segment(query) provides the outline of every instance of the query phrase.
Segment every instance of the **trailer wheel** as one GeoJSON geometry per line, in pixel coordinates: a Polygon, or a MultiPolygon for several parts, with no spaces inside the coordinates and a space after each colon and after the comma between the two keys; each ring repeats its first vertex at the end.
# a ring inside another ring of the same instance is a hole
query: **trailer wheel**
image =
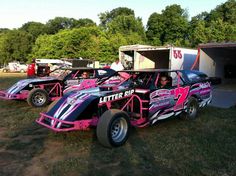
{"type": "Polygon", "coordinates": [[[49,97],[47,92],[45,90],[38,88],[34,88],[36,89],[32,89],[29,93],[28,98],[27,96],[27,101],[30,106],[37,107],[42,107],[47,105],[49,101],[49,97]]]}
{"type": "Polygon", "coordinates": [[[115,109],[111,109],[113,110],[109,110],[105,111],[99,119],[97,126],[96,133],[97,133],[97,137],[99,141],[103,146],[108,147],[117,147],[122,145],[127,141],[129,134],[129,130],[130,126],[129,117],[124,111],[117,110],[115,109]]]}
{"type": "Polygon", "coordinates": [[[196,119],[199,106],[198,103],[197,99],[193,97],[190,97],[188,100],[186,112],[181,113],[180,118],[181,116],[181,119],[191,120],[196,119]]]}

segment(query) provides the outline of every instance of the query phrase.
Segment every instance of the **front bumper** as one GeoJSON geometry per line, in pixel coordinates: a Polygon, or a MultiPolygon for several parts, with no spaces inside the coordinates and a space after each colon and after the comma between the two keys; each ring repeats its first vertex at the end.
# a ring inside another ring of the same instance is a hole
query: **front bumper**
{"type": "Polygon", "coordinates": [[[81,130],[89,130],[89,127],[94,126],[96,126],[97,122],[98,121],[96,117],[95,117],[91,119],[80,120],[72,122],[58,119],[50,116],[44,113],[40,113],[40,118],[36,120],[37,123],[52,130],[56,132],[70,131],[81,130]],[[61,126],[57,127],[59,123],[61,124],[59,125],[61,126]],[[51,121],[53,121],[52,125],[51,122],[51,121]]]}
{"type": "Polygon", "coordinates": [[[0,99],[8,100],[12,100],[16,99],[23,100],[27,98],[28,94],[28,92],[26,92],[18,94],[10,94],[5,91],[0,91],[0,99]]]}

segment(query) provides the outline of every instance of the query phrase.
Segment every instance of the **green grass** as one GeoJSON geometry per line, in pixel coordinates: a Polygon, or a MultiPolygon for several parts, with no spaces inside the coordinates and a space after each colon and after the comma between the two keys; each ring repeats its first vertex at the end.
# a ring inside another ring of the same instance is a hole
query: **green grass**
{"type": "MultiPolygon", "coordinates": [[[[133,128],[127,143],[123,146],[118,148],[108,149],[101,146],[97,140],[94,130],[86,131],[79,131],[64,133],[54,133],[36,124],[35,121],[41,111],[45,111],[47,108],[30,108],[26,102],[16,101],[6,101],[0,100],[0,175],[99,175],[103,176],[110,175],[194,175],[222,175],[226,176],[231,175],[236,175],[236,108],[226,109],[221,109],[209,107],[205,108],[200,111],[196,120],[192,121],[185,121],[175,118],[163,121],[151,127],[140,129],[133,128]]],[[[0,74],[0,89],[6,88],[19,79],[24,78],[24,75],[18,74],[0,74]]]]}

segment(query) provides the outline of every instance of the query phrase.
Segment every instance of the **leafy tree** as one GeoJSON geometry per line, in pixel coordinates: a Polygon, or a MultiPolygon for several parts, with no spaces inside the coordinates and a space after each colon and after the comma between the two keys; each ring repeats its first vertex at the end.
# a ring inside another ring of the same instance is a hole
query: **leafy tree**
{"type": "Polygon", "coordinates": [[[52,47],[53,43],[52,45],[52,35],[45,35],[47,34],[39,36],[36,40],[35,42],[35,46],[34,44],[32,51],[30,55],[31,58],[56,58],[55,54],[52,47]]]}
{"type": "Polygon", "coordinates": [[[147,29],[146,34],[147,38],[150,43],[150,44],[155,45],[162,45],[163,43],[163,39],[165,27],[164,19],[162,15],[157,13],[153,13],[149,18],[147,24],[147,29]]]}
{"type": "Polygon", "coordinates": [[[10,30],[7,28],[0,28],[0,33],[4,33],[10,30]]]}
{"type": "Polygon", "coordinates": [[[182,9],[180,5],[173,4],[175,5],[167,6],[162,12],[162,13],[164,20],[165,25],[165,29],[163,37],[163,43],[172,43],[174,44],[178,42],[182,45],[185,45],[185,40],[187,40],[188,24],[187,16],[187,12],[183,9],[182,9]]]}
{"type": "Polygon", "coordinates": [[[166,43],[169,43],[177,45],[186,45],[188,41],[188,27],[189,29],[187,17],[188,18],[186,10],[182,9],[181,6],[175,4],[173,5],[167,6],[162,12],[162,14],[154,13],[149,17],[147,25],[147,29],[146,33],[149,40],[151,44],[160,45],[162,45],[166,43]]]}
{"type": "Polygon", "coordinates": [[[235,25],[236,17],[236,1],[234,0],[228,0],[228,1],[218,6],[209,13],[205,12],[202,13],[192,18],[190,22],[190,27],[189,34],[191,41],[191,46],[196,46],[200,43],[214,42],[235,41],[236,41],[236,23],[235,25]]]}
{"type": "MultiPolygon", "coordinates": [[[[105,56],[104,61],[111,62],[112,62],[119,57],[119,47],[123,45],[133,44],[134,43],[130,43],[126,40],[128,39],[126,35],[125,37],[124,35],[120,33],[116,33],[116,35],[107,35],[108,41],[108,48],[109,48],[107,53],[109,57],[106,58],[105,56]]],[[[106,48],[107,46],[105,45],[104,47],[101,43],[101,48],[107,49],[106,48]]],[[[99,59],[102,60],[103,60],[103,58],[99,59]]]]}
{"type": "MultiPolygon", "coordinates": [[[[99,15],[100,20],[100,24],[106,33],[107,37],[108,35],[108,40],[110,40],[114,37],[115,37],[119,36],[121,39],[121,36],[126,38],[125,41],[126,44],[134,44],[134,42],[143,43],[145,43],[146,39],[146,36],[144,26],[143,26],[141,18],[137,17],[135,17],[134,11],[131,9],[124,7],[120,7],[114,9],[109,12],[101,13],[99,15]]],[[[117,54],[118,50],[119,47],[114,47],[117,49],[115,53],[117,54]]]]}
{"type": "Polygon", "coordinates": [[[77,23],[77,20],[73,18],[59,17],[55,17],[55,18],[50,20],[46,23],[47,29],[49,34],[54,34],[58,32],[59,30],[64,29],[70,29],[75,27],[77,23]]]}
{"type": "Polygon", "coordinates": [[[226,28],[224,27],[226,27],[224,22],[220,19],[219,19],[215,21],[213,21],[211,22],[209,27],[207,28],[209,28],[211,32],[210,33],[209,41],[212,42],[221,42],[225,40],[225,34],[226,28]]]}
{"type": "Polygon", "coordinates": [[[92,20],[88,18],[82,18],[78,20],[77,19],[75,27],[77,28],[81,27],[85,27],[96,26],[96,23],[92,20]]]}
{"type": "Polygon", "coordinates": [[[234,41],[235,43],[236,39],[236,25],[234,24],[227,24],[226,22],[225,27],[225,40],[226,42],[230,41],[234,41]]]}
{"type": "Polygon", "coordinates": [[[115,60],[118,56],[119,47],[123,45],[141,44],[145,43],[146,39],[145,29],[144,29],[141,18],[137,17],[136,18],[134,12],[132,9],[121,7],[114,9],[109,12],[101,13],[99,14],[100,22],[100,26],[102,26],[105,32],[105,36],[100,37],[100,41],[99,60],[104,61],[111,62],[115,60]]]}
{"type": "Polygon", "coordinates": [[[31,57],[42,58],[79,58],[79,57],[102,61],[103,62],[111,62],[118,57],[118,50],[120,46],[130,44],[135,44],[142,41],[142,38],[136,33],[132,33],[128,35],[124,35],[120,33],[116,33],[116,35],[110,34],[103,31],[98,27],[82,27],[80,28],[75,28],[71,30],[62,30],[58,33],[53,35],[43,35],[39,36],[35,43],[31,57]]]}
{"type": "Polygon", "coordinates": [[[59,58],[76,58],[81,57],[86,58],[95,59],[98,57],[99,49],[99,36],[102,31],[97,27],[82,27],[80,28],[75,28],[71,30],[63,30],[58,33],[54,35],[45,35],[41,36],[36,40],[35,45],[33,49],[32,57],[36,57],[59,58]]]}
{"type": "Polygon", "coordinates": [[[207,20],[208,22],[215,21],[219,20],[219,19],[223,21],[224,22],[228,22],[230,24],[235,24],[236,20],[236,1],[234,0],[229,0],[224,3],[220,5],[219,5],[208,14],[208,18],[207,20]]]}
{"type": "Polygon", "coordinates": [[[139,34],[142,39],[145,40],[145,31],[142,22],[140,18],[136,18],[132,15],[127,16],[121,15],[122,16],[118,16],[111,21],[108,25],[108,31],[113,34],[120,33],[126,35],[131,35],[129,34],[135,33],[139,34]]]}
{"type": "Polygon", "coordinates": [[[207,43],[209,39],[210,32],[207,27],[206,29],[205,21],[201,20],[199,21],[198,21],[194,24],[194,28],[191,31],[190,38],[191,42],[191,46],[193,47],[198,45],[200,43],[207,43]]]}
{"type": "Polygon", "coordinates": [[[110,39],[105,35],[100,35],[99,38],[99,51],[97,60],[100,60],[102,62],[112,62],[114,58],[115,57],[117,57],[117,51],[114,52],[114,43],[111,43],[111,37],[110,39]],[[116,56],[114,56],[115,54],[116,56]]]}
{"type": "Polygon", "coordinates": [[[39,35],[47,33],[47,29],[45,25],[41,23],[37,22],[28,22],[24,24],[23,24],[21,28],[20,29],[20,30],[25,31],[31,34],[32,35],[34,40],[36,40],[36,39],[39,35]]]}
{"type": "Polygon", "coordinates": [[[6,58],[4,56],[3,47],[3,43],[5,39],[5,36],[1,31],[0,36],[0,65],[4,64],[6,62],[6,58]]]}
{"type": "Polygon", "coordinates": [[[23,61],[27,61],[27,57],[30,52],[31,52],[31,48],[33,39],[32,35],[24,31],[14,30],[12,30],[7,32],[1,37],[1,41],[0,43],[1,47],[0,52],[1,50],[2,61],[5,62],[16,60],[23,61]]]}
{"type": "Polygon", "coordinates": [[[203,12],[199,14],[194,17],[192,17],[192,21],[196,21],[203,20],[207,21],[209,17],[209,13],[205,11],[206,12],[203,12]]]}
{"type": "Polygon", "coordinates": [[[133,10],[126,7],[119,7],[117,8],[116,8],[112,10],[109,13],[108,11],[103,13],[101,13],[98,15],[100,20],[101,26],[106,28],[108,23],[112,21],[114,19],[119,16],[127,16],[131,15],[133,16],[135,15],[133,10]]]}

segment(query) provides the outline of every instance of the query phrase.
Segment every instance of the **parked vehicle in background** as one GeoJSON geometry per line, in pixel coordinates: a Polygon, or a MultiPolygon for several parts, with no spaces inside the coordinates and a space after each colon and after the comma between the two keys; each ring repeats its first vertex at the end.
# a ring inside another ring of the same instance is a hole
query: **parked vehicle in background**
{"type": "Polygon", "coordinates": [[[110,69],[104,69],[82,68],[60,68],[51,73],[49,77],[41,77],[29,79],[22,79],[6,90],[0,91],[0,99],[13,100],[27,100],[28,104],[34,107],[41,107],[47,105],[51,101],[53,101],[59,98],[63,95],[63,90],[66,90],[68,92],[72,90],[80,90],[96,86],[98,82],[104,78],[114,74],[114,71],[110,69]],[[85,72],[87,73],[87,77],[82,77],[85,72]],[[73,86],[76,85],[78,86],[70,88],[70,86],[73,86]]]}
{"type": "Polygon", "coordinates": [[[1,68],[2,72],[7,73],[5,72],[9,72],[9,69],[10,71],[8,64],[6,67],[5,65],[2,69],[1,68]]]}
{"type": "Polygon", "coordinates": [[[40,114],[40,118],[35,121],[40,124],[54,131],[60,132],[78,130],[87,130],[96,126],[96,131],[97,137],[101,144],[107,147],[115,147],[123,145],[129,137],[130,126],[141,127],[152,125],[161,120],[174,116],[179,116],[184,119],[196,119],[199,107],[203,107],[210,103],[212,96],[211,86],[209,78],[203,73],[195,71],[175,70],[149,70],[125,71],[116,72],[117,76],[124,74],[124,80],[118,84],[111,84],[109,79],[99,86],[89,89],[78,91],[72,91],[65,94],[55,104],[49,108],[47,112],[40,114]]]}
{"type": "Polygon", "coordinates": [[[40,77],[41,76],[46,76],[52,71],[57,69],[61,67],[65,68],[69,68],[72,67],[72,63],[70,62],[58,59],[35,59],[36,68],[37,72],[36,70],[36,75],[40,77]]]}
{"type": "Polygon", "coordinates": [[[25,73],[27,70],[27,64],[26,64],[19,62],[9,62],[7,66],[2,68],[2,71],[5,72],[18,72],[25,73]]]}
{"type": "Polygon", "coordinates": [[[110,68],[111,65],[106,63],[99,63],[99,68],[110,68]]]}

